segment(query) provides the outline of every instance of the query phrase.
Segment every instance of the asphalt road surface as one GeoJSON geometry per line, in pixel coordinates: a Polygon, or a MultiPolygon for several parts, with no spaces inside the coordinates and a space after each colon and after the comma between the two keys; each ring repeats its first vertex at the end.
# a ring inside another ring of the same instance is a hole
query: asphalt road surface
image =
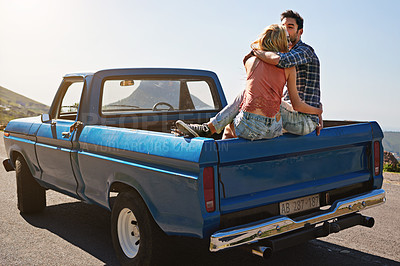
{"type": "MultiPolygon", "coordinates": [[[[21,215],[17,208],[15,172],[6,172],[1,165],[0,174],[0,241],[0,265],[118,265],[112,246],[110,232],[110,212],[99,207],[82,203],[76,200],[53,191],[47,191],[47,208],[39,215],[21,215]]],[[[375,226],[371,228],[357,226],[317,240],[313,240],[299,246],[275,253],[270,259],[266,261],[244,250],[229,250],[217,253],[208,253],[202,244],[187,238],[174,238],[171,242],[175,248],[164,265],[227,265],[231,266],[242,265],[400,265],[400,174],[385,174],[384,188],[387,194],[387,201],[384,205],[364,211],[363,215],[375,217],[375,226]]],[[[3,139],[3,133],[0,132],[0,161],[6,158],[3,139]]]]}

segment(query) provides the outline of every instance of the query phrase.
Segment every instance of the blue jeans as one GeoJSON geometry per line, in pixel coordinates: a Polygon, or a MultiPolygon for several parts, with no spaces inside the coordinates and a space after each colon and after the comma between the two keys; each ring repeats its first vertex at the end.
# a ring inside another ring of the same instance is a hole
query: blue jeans
{"type": "Polygon", "coordinates": [[[303,113],[298,112],[293,110],[292,106],[283,101],[280,107],[280,111],[282,118],[282,123],[283,127],[287,132],[298,135],[306,135],[314,131],[318,125],[317,123],[312,120],[310,115],[303,113]]]}
{"type": "MultiPolygon", "coordinates": [[[[282,119],[282,123],[283,129],[290,133],[298,135],[306,135],[310,133],[315,130],[318,124],[312,120],[310,115],[298,112],[293,110],[289,104],[282,102],[280,110],[282,119]]],[[[244,96],[245,90],[243,90],[234,100],[232,103],[226,106],[214,117],[209,120],[215,128],[217,133],[221,133],[228,124],[230,124],[239,113],[239,108],[241,103],[244,96]]]]}
{"type": "Polygon", "coordinates": [[[234,119],[233,123],[235,128],[235,132],[237,136],[243,138],[252,140],[265,139],[269,139],[277,137],[282,135],[282,120],[279,113],[273,118],[268,117],[243,111],[240,111],[238,115],[234,119]]]}
{"type": "Polygon", "coordinates": [[[213,125],[215,128],[217,133],[221,133],[227,125],[231,123],[235,117],[239,114],[239,108],[241,103],[244,96],[245,90],[243,90],[234,100],[232,103],[226,106],[215,116],[210,119],[210,121],[213,125]]]}

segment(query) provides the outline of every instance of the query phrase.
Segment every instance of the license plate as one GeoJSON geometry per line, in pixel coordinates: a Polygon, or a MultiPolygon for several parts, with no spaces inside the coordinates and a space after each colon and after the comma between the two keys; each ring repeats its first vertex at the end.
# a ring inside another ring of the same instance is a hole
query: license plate
{"type": "Polygon", "coordinates": [[[319,194],[315,194],[317,195],[313,195],[305,197],[295,199],[283,202],[280,203],[280,214],[283,215],[287,215],[296,213],[311,209],[316,208],[320,206],[319,194]]]}

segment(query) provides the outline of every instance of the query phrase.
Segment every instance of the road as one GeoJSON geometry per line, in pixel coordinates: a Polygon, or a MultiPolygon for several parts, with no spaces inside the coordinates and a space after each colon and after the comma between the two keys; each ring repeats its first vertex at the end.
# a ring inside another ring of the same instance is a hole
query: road
{"type": "MultiPolygon", "coordinates": [[[[17,208],[15,172],[6,172],[1,165],[0,174],[0,197],[4,200],[0,202],[0,265],[118,265],[112,246],[110,232],[110,212],[99,207],[82,203],[76,200],[53,191],[47,191],[47,208],[39,215],[21,215],[17,208]]],[[[175,247],[166,265],[230,265],[336,265],[400,265],[400,174],[391,174],[385,173],[385,180],[383,188],[387,191],[387,203],[379,207],[366,210],[363,214],[374,217],[376,222],[373,228],[357,226],[323,238],[283,251],[275,253],[272,258],[266,261],[243,250],[230,250],[212,254],[204,251],[204,246],[193,240],[177,238],[172,239],[172,243],[175,247]]],[[[0,161],[6,158],[3,140],[3,133],[0,132],[0,161]]]]}

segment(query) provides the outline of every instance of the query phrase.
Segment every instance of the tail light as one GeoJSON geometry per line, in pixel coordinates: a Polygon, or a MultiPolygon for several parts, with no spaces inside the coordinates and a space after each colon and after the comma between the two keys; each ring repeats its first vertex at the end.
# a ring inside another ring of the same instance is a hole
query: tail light
{"type": "Polygon", "coordinates": [[[381,157],[380,149],[380,145],[379,141],[375,141],[374,144],[374,173],[375,175],[379,175],[380,173],[380,158],[381,160],[380,155],[381,157]]]}
{"type": "Polygon", "coordinates": [[[207,212],[211,212],[215,211],[215,196],[214,175],[214,171],[213,167],[206,167],[203,171],[203,185],[204,193],[205,205],[207,212]]]}

